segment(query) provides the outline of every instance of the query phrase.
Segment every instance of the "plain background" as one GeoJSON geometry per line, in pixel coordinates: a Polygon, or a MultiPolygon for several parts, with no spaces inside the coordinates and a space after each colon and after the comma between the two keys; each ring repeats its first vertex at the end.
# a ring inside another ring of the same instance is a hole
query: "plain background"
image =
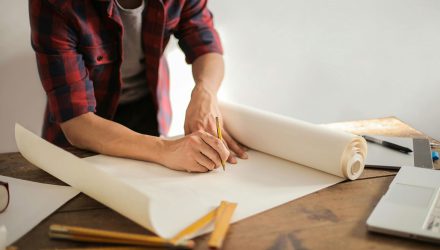
{"type": "MultiPolygon", "coordinates": [[[[219,95],[221,99],[232,101],[316,123],[321,123],[382,117],[393,115],[435,138],[440,139],[440,112],[437,108],[440,89],[440,1],[434,0],[282,0],[278,1],[224,0],[211,0],[210,6],[225,49],[226,75],[223,86],[219,95]]],[[[27,1],[0,1],[0,152],[16,151],[13,135],[14,122],[18,122],[35,132],[40,134],[45,102],[45,96],[37,74],[34,55],[30,45],[27,1]]],[[[182,134],[184,114],[193,84],[190,67],[184,63],[183,55],[172,40],[167,52],[171,68],[171,96],[175,114],[170,135],[182,134]]]]}

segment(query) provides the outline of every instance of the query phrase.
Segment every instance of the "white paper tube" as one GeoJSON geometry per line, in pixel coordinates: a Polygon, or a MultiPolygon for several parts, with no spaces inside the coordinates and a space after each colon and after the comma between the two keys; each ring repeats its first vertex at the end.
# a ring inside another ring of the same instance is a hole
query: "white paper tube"
{"type": "Polygon", "coordinates": [[[287,117],[240,105],[222,102],[220,106],[224,119],[227,132],[228,132],[241,143],[253,149],[260,151],[335,175],[353,180],[360,176],[364,168],[364,163],[367,152],[367,143],[362,137],[287,117]]]}

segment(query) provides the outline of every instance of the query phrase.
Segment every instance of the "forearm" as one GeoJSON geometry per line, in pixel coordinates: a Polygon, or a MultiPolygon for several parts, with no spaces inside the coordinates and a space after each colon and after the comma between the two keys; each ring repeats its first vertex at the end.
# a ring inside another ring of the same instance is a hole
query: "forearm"
{"type": "MultiPolygon", "coordinates": [[[[189,134],[195,131],[203,130],[216,137],[217,133],[216,122],[215,117],[220,117],[220,126],[223,127],[223,120],[219,108],[217,98],[217,93],[223,79],[224,73],[224,63],[222,55],[215,53],[208,53],[196,59],[193,63],[193,76],[196,84],[191,95],[191,99],[186,112],[185,123],[184,128],[185,134],[189,134]]],[[[248,158],[245,152],[225,129],[223,129],[223,135],[224,141],[232,151],[236,153],[241,158],[248,158]]],[[[228,161],[232,163],[237,163],[235,157],[231,154],[228,161]]]]}
{"type": "Polygon", "coordinates": [[[61,127],[66,137],[71,144],[79,148],[90,150],[99,153],[108,155],[162,163],[161,154],[163,146],[163,142],[160,138],[137,133],[119,124],[100,117],[92,113],[86,113],[61,124],[61,127]]]}
{"type": "Polygon", "coordinates": [[[61,124],[62,129],[67,138],[74,146],[103,154],[114,156],[134,159],[159,163],[171,169],[199,172],[206,172],[220,166],[221,162],[226,160],[229,156],[229,151],[216,137],[200,131],[176,140],[163,140],[160,138],[137,133],[117,123],[102,118],[92,113],[86,113],[61,124]]]}
{"type": "Polygon", "coordinates": [[[216,96],[217,92],[221,85],[224,75],[224,65],[223,56],[217,53],[209,53],[199,57],[193,62],[192,69],[193,77],[195,81],[195,87],[193,93],[201,90],[209,92],[209,94],[216,96]]]}

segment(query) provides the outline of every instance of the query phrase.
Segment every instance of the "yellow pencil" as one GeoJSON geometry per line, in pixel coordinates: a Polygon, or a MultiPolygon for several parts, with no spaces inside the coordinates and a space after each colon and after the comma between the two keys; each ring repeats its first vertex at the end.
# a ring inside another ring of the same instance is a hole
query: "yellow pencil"
{"type": "MultiPolygon", "coordinates": [[[[221,128],[219,120],[219,117],[216,117],[216,121],[217,133],[219,139],[222,140],[223,140],[222,135],[221,128]]],[[[221,163],[224,171],[225,171],[225,163],[222,159],[221,163]]]]}
{"type": "Polygon", "coordinates": [[[112,231],[103,230],[71,226],[52,224],[49,229],[49,237],[56,239],[61,239],[86,242],[105,243],[123,244],[132,245],[143,246],[166,247],[170,248],[177,247],[188,249],[192,249],[194,246],[194,241],[190,240],[186,241],[182,241],[175,244],[170,240],[159,237],[140,234],[136,234],[112,231]]]}

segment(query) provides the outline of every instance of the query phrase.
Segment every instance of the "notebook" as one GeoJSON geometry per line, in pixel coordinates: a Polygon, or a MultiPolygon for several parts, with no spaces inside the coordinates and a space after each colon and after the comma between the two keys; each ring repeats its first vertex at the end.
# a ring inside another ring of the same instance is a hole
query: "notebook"
{"type": "Polygon", "coordinates": [[[398,169],[402,166],[414,166],[432,169],[433,167],[430,145],[428,139],[422,138],[396,137],[389,137],[385,136],[371,135],[373,137],[390,142],[409,148],[414,152],[406,154],[383,146],[372,142],[367,142],[368,146],[368,154],[365,163],[366,167],[375,168],[398,169]]]}

